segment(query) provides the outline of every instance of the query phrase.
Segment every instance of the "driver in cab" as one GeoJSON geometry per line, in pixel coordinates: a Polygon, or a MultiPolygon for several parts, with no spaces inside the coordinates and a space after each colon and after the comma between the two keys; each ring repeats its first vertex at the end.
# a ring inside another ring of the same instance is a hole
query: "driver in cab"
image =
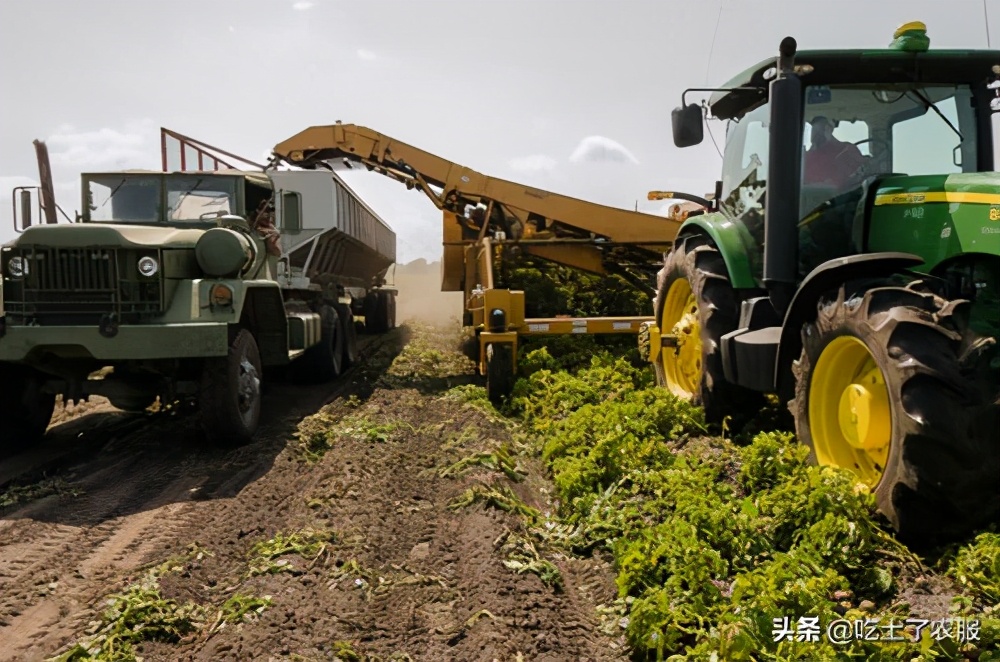
{"type": "Polygon", "coordinates": [[[811,147],[805,154],[803,180],[805,184],[831,186],[842,192],[854,182],[857,174],[865,162],[865,158],[854,144],[841,141],[833,136],[835,125],[833,121],[824,116],[816,116],[811,123],[811,147]]]}

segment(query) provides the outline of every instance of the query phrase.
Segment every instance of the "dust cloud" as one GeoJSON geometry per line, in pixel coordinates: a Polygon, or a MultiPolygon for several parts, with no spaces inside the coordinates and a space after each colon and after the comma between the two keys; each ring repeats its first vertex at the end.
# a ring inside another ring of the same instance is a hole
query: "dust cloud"
{"type": "Polygon", "coordinates": [[[454,328],[461,327],[463,308],[463,292],[441,292],[441,263],[419,259],[408,263],[395,266],[395,274],[391,268],[386,278],[398,289],[396,318],[398,325],[411,320],[441,327],[454,328]]]}

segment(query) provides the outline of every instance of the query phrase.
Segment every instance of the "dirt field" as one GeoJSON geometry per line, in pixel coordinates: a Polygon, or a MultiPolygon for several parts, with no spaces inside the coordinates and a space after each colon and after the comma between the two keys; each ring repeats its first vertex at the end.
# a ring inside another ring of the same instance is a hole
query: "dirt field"
{"type": "Polygon", "coordinates": [[[476,503],[465,507],[453,503],[472,485],[509,486],[525,503],[546,512],[550,489],[539,467],[521,457],[511,478],[486,466],[454,467],[456,460],[516,442],[514,428],[456,387],[475,381],[469,362],[451,349],[458,330],[400,329],[364,343],[365,363],[323,389],[277,384],[265,395],[265,422],[258,442],[232,451],[204,447],[192,411],[129,416],[100,403],[84,416],[71,410],[56,418],[44,445],[0,463],[0,658],[33,661],[76,649],[76,659],[89,659],[83,651],[129,635],[139,623],[177,641],[136,644],[134,654],[146,660],[323,660],[338,659],[509,660],[624,659],[622,640],[599,633],[597,606],[615,598],[614,575],[606,561],[573,560],[531,542],[520,516],[476,503]],[[521,572],[530,562],[557,573],[521,572]],[[115,608],[108,597],[126,595],[115,608]]]}

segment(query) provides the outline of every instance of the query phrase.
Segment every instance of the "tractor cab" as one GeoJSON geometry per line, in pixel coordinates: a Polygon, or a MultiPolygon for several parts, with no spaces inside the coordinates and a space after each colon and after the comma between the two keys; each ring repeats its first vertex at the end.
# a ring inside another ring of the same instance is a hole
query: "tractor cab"
{"type": "MultiPolygon", "coordinates": [[[[709,211],[685,220],[659,274],[649,355],[660,383],[677,395],[704,406],[706,419],[738,427],[761,411],[762,394],[773,394],[793,413],[797,438],[809,447],[812,461],[853,472],[903,537],[951,536],[1000,514],[1000,231],[1000,177],[994,161],[994,119],[1000,108],[1000,51],[930,50],[925,25],[911,22],[898,29],[888,49],[799,52],[791,36],[781,42],[778,57],[760,62],[716,90],[706,105],[714,117],[728,121],[723,168],[709,211]]],[[[673,112],[674,143],[681,148],[701,141],[704,108],[687,103],[673,112]]]]}
{"type": "MultiPolygon", "coordinates": [[[[803,51],[796,53],[791,74],[798,80],[802,91],[791,101],[795,108],[777,108],[768,90],[778,73],[774,59],[764,60],[732,79],[707,103],[714,117],[728,121],[718,209],[740,226],[748,254],[760,257],[751,261],[751,273],[759,285],[763,280],[764,215],[768,192],[775,178],[781,178],[783,187],[796,189],[795,204],[782,207],[794,216],[781,223],[798,227],[797,281],[826,260],[869,251],[866,223],[878,189],[892,183],[930,186],[953,175],[993,171],[992,102],[997,101],[1000,51],[926,50],[927,42],[901,42],[897,31],[896,47],[883,50],[803,51]],[[797,167],[787,159],[772,163],[772,140],[779,138],[783,148],[795,144],[797,167]]],[[[900,31],[921,32],[920,24],[907,24],[900,31]]]]}

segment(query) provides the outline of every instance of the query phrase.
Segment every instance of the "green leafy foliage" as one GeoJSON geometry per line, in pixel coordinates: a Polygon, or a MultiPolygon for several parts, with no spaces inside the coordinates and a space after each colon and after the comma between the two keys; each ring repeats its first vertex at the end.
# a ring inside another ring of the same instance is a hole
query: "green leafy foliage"
{"type": "Polygon", "coordinates": [[[898,578],[914,576],[927,569],[885,530],[872,495],[846,472],[807,464],[808,451],[787,433],[758,432],[743,446],[706,435],[701,411],[652,386],[647,371],[635,369],[627,360],[599,352],[573,373],[562,370],[547,349],[538,349],[524,357],[527,376],[517,382],[510,411],[523,419],[555,480],[561,518],[560,539],[578,552],[600,547],[612,553],[618,573],[620,623],[637,659],[788,660],[864,659],[889,660],[976,658],[987,661],[1000,644],[992,608],[1000,594],[1000,536],[987,532],[955,554],[949,572],[976,597],[956,604],[955,611],[979,621],[979,641],[962,642],[905,636],[896,642],[856,639],[833,645],[820,629],[818,638],[775,637],[776,622],[794,625],[815,617],[823,628],[836,619],[870,620],[881,627],[901,623],[913,614],[896,596],[898,578]]]}

